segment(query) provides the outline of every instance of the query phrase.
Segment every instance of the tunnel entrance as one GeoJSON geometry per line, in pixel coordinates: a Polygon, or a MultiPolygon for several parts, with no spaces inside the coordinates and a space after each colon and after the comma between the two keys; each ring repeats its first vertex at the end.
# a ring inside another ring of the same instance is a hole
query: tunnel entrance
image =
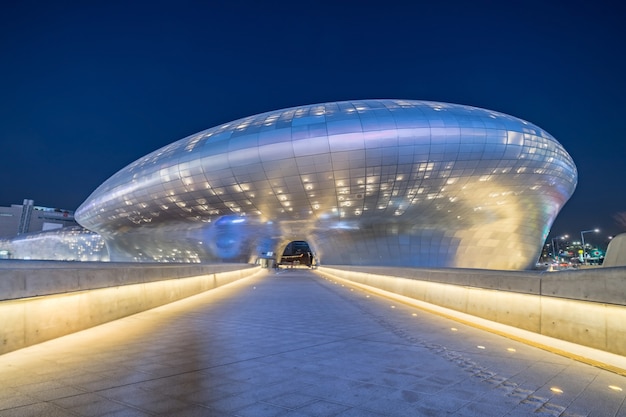
{"type": "Polygon", "coordinates": [[[309,245],[306,241],[291,241],[285,248],[281,257],[280,263],[281,265],[293,267],[293,266],[302,265],[309,267],[315,266],[315,257],[309,245]]]}

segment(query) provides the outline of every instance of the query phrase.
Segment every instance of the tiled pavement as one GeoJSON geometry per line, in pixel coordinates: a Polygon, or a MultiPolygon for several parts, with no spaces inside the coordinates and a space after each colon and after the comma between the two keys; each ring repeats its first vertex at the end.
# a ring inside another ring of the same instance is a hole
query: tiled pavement
{"type": "Polygon", "coordinates": [[[292,417],[319,416],[626,416],[626,378],[433,315],[321,278],[307,270],[288,270],[241,282],[69,336],[0,356],[0,416],[279,416],[292,417]]]}

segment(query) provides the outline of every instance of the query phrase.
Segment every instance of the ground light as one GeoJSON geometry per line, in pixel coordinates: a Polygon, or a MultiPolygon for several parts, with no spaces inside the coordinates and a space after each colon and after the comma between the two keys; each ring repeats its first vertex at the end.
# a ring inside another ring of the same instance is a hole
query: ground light
{"type": "MultiPolygon", "coordinates": [[[[619,355],[532,332],[477,317],[464,313],[400,295],[371,286],[332,276],[337,280],[380,296],[448,318],[467,325],[494,333],[522,343],[555,353],[562,356],[625,376],[626,376],[626,357],[619,355]]],[[[456,327],[450,329],[456,332],[456,327]]]]}

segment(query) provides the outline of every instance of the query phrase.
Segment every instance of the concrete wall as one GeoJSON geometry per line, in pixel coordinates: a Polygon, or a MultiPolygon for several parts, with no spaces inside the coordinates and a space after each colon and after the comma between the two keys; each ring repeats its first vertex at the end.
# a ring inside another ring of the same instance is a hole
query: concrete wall
{"type": "Polygon", "coordinates": [[[626,266],[626,233],[622,233],[614,237],[609,244],[607,250],[605,258],[603,264],[604,267],[626,266]]]}
{"type": "Polygon", "coordinates": [[[626,268],[601,268],[577,271],[563,271],[554,273],[450,269],[367,268],[333,266],[317,268],[320,274],[347,280],[492,321],[546,336],[620,355],[626,355],[626,268]]]}
{"type": "Polygon", "coordinates": [[[197,265],[145,265],[102,263],[24,262],[3,260],[0,264],[0,354],[5,353],[114,320],[162,305],[264,272],[260,267],[245,264],[197,265]]]}

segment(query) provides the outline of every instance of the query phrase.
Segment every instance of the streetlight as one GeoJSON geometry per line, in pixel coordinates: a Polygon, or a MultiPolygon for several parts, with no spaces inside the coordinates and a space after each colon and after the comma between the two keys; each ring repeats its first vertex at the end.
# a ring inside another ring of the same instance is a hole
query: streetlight
{"type": "Polygon", "coordinates": [[[583,264],[586,264],[586,251],[584,238],[584,234],[586,233],[593,232],[598,233],[600,230],[596,228],[596,229],[581,231],[581,235],[582,249],[583,264]]]}
{"type": "Polygon", "coordinates": [[[562,240],[568,239],[569,235],[562,235],[564,236],[556,237],[552,238],[552,248],[554,260],[556,260],[558,263],[558,245],[555,245],[555,240],[561,239],[562,240]]]}

